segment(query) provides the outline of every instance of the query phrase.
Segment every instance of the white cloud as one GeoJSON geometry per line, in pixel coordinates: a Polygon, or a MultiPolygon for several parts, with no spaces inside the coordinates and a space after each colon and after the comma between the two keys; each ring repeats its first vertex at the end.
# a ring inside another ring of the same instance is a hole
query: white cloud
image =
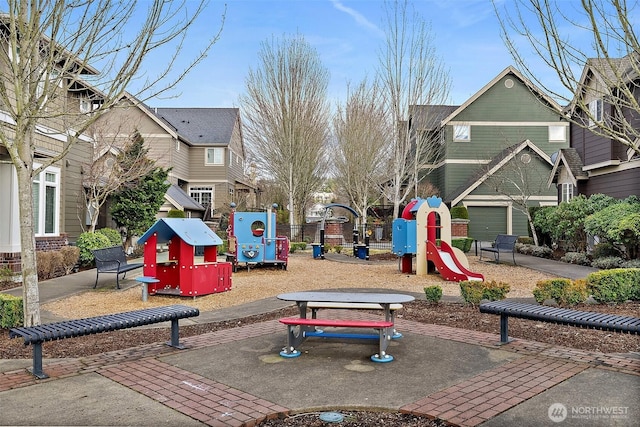
{"type": "Polygon", "coordinates": [[[353,18],[358,25],[374,32],[380,37],[384,37],[384,33],[378,26],[374,24],[370,21],[363,15],[357,11],[351,8],[344,5],[341,1],[337,0],[330,0],[334,7],[338,10],[347,14],[353,18]]]}

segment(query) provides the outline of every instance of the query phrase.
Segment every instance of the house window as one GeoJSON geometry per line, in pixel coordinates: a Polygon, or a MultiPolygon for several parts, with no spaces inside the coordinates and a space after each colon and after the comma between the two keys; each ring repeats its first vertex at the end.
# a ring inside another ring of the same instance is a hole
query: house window
{"type": "Polygon", "coordinates": [[[59,231],[58,229],[59,219],[60,168],[49,167],[35,177],[33,181],[34,226],[34,231],[36,236],[44,236],[57,235],[59,231]]]}
{"type": "Polygon", "coordinates": [[[562,183],[561,186],[561,202],[569,202],[573,197],[574,190],[574,186],[570,183],[562,183]]]}
{"type": "Polygon", "coordinates": [[[589,109],[589,127],[593,127],[597,123],[601,122],[603,118],[603,99],[597,99],[592,101],[588,103],[589,109]]]}
{"type": "Polygon", "coordinates": [[[453,128],[454,133],[453,137],[454,141],[464,141],[466,142],[470,141],[470,126],[468,125],[454,125],[453,128]]]}
{"type": "Polygon", "coordinates": [[[211,204],[213,197],[213,187],[191,187],[190,190],[190,196],[199,203],[204,206],[211,204]]]}
{"type": "Polygon", "coordinates": [[[224,148],[207,148],[205,152],[206,154],[205,165],[224,165],[224,148]]]}
{"type": "Polygon", "coordinates": [[[561,125],[550,125],[548,128],[549,142],[566,142],[566,127],[561,125]]]}

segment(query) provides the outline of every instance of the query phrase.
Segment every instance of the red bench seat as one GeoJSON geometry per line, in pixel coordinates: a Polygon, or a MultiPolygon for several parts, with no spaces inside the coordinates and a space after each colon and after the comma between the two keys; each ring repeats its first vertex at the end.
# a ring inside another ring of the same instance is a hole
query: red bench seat
{"type": "Polygon", "coordinates": [[[297,326],[301,325],[308,326],[337,327],[366,328],[380,329],[393,327],[393,322],[389,321],[377,321],[355,320],[343,320],[321,319],[313,319],[305,318],[292,317],[288,318],[283,318],[278,321],[286,325],[292,325],[297,326]]]}

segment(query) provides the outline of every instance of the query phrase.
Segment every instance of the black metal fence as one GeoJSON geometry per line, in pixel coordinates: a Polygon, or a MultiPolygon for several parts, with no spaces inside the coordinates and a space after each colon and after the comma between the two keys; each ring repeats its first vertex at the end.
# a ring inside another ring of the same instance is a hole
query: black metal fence
{"type": "MultiPolygon", "coordinates": [[[[392,223],[387,223],[360,225],[357,230],[357,238],[359,243],[364,243],[366,234],[369,234],[369,247],[375,249],[390,249],[392,240],[392,223]]],[[[287,236],[291,242],[320,243],[320,223],[313,223],[309,224],[297,225],[277,224],[277,236],[287,236]]],[[[351,247],[354,241],[354,225],[351,223],[345,223],[341,226],[343,239],[342,246],[351,247]]]]}

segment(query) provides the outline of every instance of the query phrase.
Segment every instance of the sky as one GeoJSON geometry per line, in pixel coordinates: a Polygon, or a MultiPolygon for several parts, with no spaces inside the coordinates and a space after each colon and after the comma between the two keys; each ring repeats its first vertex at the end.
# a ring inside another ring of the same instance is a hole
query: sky
{"type": "MultiPolygon", "coordinates": [[[[195,47],[218,31],[226,3],[226,17],[219,41],[212,47],[207,56],[171,94],[172,97],[152,98],[146,102],[153,107],[239,107],[239,94],[245,91],[245,79],[249,70],[260,68],[259,55],[262,43],[272,39],[301,34],[318,53],[321,61],[331,74],[328,92],[330,103],[344,102],[348,82],[355,84],[365,77],[374,75],[384,37],[383,0],[226,0],[211,0],[205,15],[192,29],[187,45],[195,47]]],[[[500,34],[500,28],[491,0],[413,0],[415,9],[430,26],[437,50],[453,82],[450,104],[458,105],[463,103],[513,62],[500,34]]],[[[549,71],[541,70],[550,79],[555,78],[549,71]]]]}

